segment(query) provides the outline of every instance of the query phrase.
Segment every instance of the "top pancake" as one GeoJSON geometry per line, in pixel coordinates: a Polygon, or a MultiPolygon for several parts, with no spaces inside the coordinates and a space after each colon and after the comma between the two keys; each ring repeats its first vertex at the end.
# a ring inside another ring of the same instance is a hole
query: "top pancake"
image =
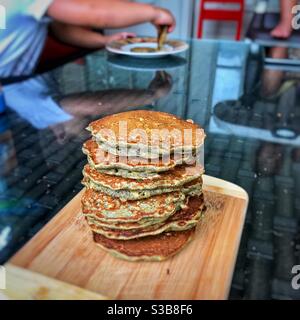
{"type": "Polygon", "coordinates": [[[135,110],[111,115],[95,121],[91,123],[87,128],[97,140],[101,143],[114,148],[139,148],[142,153],[150,148],[161,154],[166,154],[177,150],[181,151],[183,150],[197,149],[203,144],[205,136],[204,131],[198,125],[188,121],[183,120],[173,115],[162,112],[142,110],[135,110]]]}

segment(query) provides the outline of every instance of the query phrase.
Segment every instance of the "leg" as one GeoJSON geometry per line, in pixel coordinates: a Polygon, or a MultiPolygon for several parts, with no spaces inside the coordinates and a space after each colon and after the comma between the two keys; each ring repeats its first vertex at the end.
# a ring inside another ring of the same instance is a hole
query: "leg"
{"type": "Polygon", "coordinates": [[[285,39],[289,38],[292,32],[292,24],[291,24],[293,16],[292,11],[293,6],[297,5],[297,0],[280,0],[280,12],[281,16],[279,24],[272,30],[271,35],[275,38],[281,38],[285,39]]]}
{"type": "MultiPolygon", "coordinates": [[[[276,94],[280,88],[281,87],[284,74],[284,71],[279,70],[265,69],[263,73],[262,81],[261,94],[264,98],[270,98],[276,94]]],[[[288,48],[280,47],[274,47],[272,48],[271,48],[269,56],[274,59],[286,59],[288,54],[287,49],[288,48]]]]}

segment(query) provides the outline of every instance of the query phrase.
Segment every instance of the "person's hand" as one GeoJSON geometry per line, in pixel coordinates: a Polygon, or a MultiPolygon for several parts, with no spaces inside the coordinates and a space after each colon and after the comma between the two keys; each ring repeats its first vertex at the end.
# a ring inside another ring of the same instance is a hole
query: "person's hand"
{"type": "Polygon", "coordinates": [[[168,32],[172,32],[175,29],[176,23],[175,19],[171,12],[169,10],[157,7],[155,8],[156,12],[156,16],[152,21],[153,24],[157,27],[167,25],[168,27],[168,32]]]}
{"type": "Polygon", "coordinates": [[[105,42],[108,43],[114,41],[122,40],[125,39],[135,37],[136,35],[135,33],[125,32],[118,32],[120,33],[116,33],[111,35],[106,35],[105,38],[105,42]]]}

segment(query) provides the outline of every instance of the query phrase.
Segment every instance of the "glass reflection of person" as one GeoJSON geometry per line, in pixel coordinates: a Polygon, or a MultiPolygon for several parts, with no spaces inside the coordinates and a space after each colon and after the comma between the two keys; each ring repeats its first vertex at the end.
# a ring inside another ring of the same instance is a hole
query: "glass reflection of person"
{"type": "MultiPolygon", "coordinates": [[[[280,20],[276,27],[271,31],[271,36],[275,38],[283,39],[287,39],[290,37],[293,30],[292,24],[293,16],[293,7],[300,1],[296,0],[280,0],[280,20]]],[[[281,87],[284,76],[284,71],[278,70],[264,70],[262,92],[263,96],[271,96],[275,94],[281,87]]],[[[287,59],[289,55],[289,51],[287,47],[273,47],[269,49],[268,56],[274,59],[287,59]]]]}
{"type": "Polygon", "coordinates": [[[123,110],[140,106],[151,105],[158,99],[167,95],[172,87],[172,79],[170,75],[163,71],[158,71],[146,89],[126,89],[122,88],[90,92],[92,91],[71,94],[61,97],[57,102],[51,97],[59,95],[59,88],[55,88],[55,83],[47,74],[30,79],[22,82],[4,86],[4,91],[7,97],[7,104],[12,109],[38,129],[43,129],[50,128],[54,133],[58,141],[62,143],[67,139],[78,135],[88,124],[92,118],[96,118],[105,114],[121,112],[123,110]]]}
{"type": "MultiPolygon", "coordinates": [[[[282,86],[285,73],[286,72],[282,70],[270,69],[265,69],[263,72],[262,83],[262,87],[261,92],[263,97],[267,98],[271,98],[273,96],[277,94],[281,86],[282,86]]],[[[288,57],[288,49],[285,47],[273,47],[269,49],[268,56],[273,59],[287,59],[288,57]]]]}
{"type": "Polygon", "coordinates": [[[172,79],[170,75],[163,71],[158,71],[146,89],[122,89],[122,88],[76,94],[71,94],[59,100],[59,104],[63,110],[72,116],[72,119],[51,126],[51,130],[55,133],[58,141],[62,143],[67,139],[78,134],[87,126],[90,121],[91,117],[94,118],[108,114],[116,113],[142,106],[153,105],[156,100],[165,96],[169,93],[172,87],[172,79]]]}

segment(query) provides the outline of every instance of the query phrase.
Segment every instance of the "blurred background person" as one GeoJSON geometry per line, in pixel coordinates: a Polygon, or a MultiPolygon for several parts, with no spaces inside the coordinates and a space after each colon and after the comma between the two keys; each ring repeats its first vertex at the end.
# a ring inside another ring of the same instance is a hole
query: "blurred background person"
{"type": "Polygon", "coordinates": [[[155,26],[165,25],[169,26],[168,32],[172,32],[175,27],[175,20],[172,14],[168,10],[146,4],[131,2],[124,0],[5,0],[0,3],[6,10],[6,29],[0,31],[0,78],[15,77],[27,75],[31,74],[34,70],[43,49],[49,28],[56,38],[64,43],[79,47],[95,49],[103,47],[108,42],[134,35],[130,33],[123,32],[108,36],[104,36],[99,30],[107,28],[118,28],[125,27],[146,22],[150,22],[155,26]]]}

